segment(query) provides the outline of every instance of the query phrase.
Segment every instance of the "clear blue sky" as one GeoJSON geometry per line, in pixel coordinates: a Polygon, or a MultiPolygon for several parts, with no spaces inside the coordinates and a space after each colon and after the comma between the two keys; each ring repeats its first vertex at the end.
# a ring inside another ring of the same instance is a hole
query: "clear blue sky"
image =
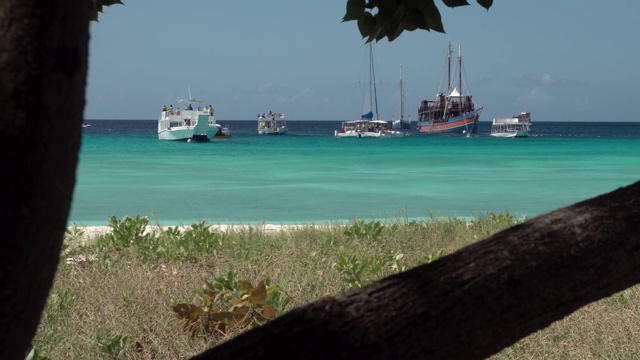
{"type": "MultiPolygon", "coordinates": [[[[366,48],[354,21],[341,23],[347,0],[122,0],[126,4],[105,8],[98,22],[91,25],[89,69],[85,118],[90,119],[157,119],[163,104],[177,106],[178,97],[187,97],[189,87],[193,96],[213,105],[218,120],[254,120],[258,112],[284,112],[289,120],[348,120],[358,118],[362,112],[366,48]]],[[[640,92],[635,88],[640,82],[640,49],[637,38],[640,34],[640,0],[520,0],[496,1],[488,12],[472,0],[470,6],[450,9],[437,0],[447,34],[423,31],[405,32],[393,42],[384,40],[374,45],[378,83],[380,118],[390,118],[399,114],[398,83],[402,64],[406,111],[415,121],[420,100],[434,97],[441,77],[448,38],[462,48],[468,88],[477,103],[485,107],[480,121],[513,115],[525,109],[532,112],[533,121],[635,121],[635,105],[640,104],[640,92]]]]}

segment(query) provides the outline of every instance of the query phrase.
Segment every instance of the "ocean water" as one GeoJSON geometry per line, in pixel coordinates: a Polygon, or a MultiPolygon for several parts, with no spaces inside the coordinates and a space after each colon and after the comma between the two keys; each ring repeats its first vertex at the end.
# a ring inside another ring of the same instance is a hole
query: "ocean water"
{"type": "Polygon", "coordinates": [[[230,127],[233,137],[205,143],[170,142],[157,140],[156,121],[87,120],[92,126],[84,129],[77,179],[69,222],[85,226],[107,225],[109,216],[147,216],[163,225],[186,225],[205,220],[213,224],[325,224],[357,218],[369,220],[423,219],[429,217],[472,217],[482,213],[507,211],[514,215],[532,217],[626,186],[640,179],[640,123],[533,122],[530,138],[498,139],[489,136],[490,122],[481,122],[480,133],[470,138],[460,135],[428,135],[411,131],[411,136],[391,139],[338,139],[333,136],[341,123],[336,121],[288,121],[289,134],[282,136],[257,135],[257,121],[217,121],[230,127]]]}

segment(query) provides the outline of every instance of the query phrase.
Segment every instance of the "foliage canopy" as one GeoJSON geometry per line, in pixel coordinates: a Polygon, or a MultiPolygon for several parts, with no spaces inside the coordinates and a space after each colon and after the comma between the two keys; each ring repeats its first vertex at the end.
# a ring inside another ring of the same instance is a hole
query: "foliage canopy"
{"type": "MultiPolygon", "coordinates": [[[[358,28],[363,38],[367,38],[367,42],[382,40],[386,37],[389,41],[395,40],[404,30],[411,31],[418,29],[432,31],[445,32],[440,13],[438,8],[433,0],[347,0],[346,11],[342,21],[357,21],[358,28]]],[[[98,13],[103,11],[103,7],[118,4],[124,4],[119,0],[91,0],[94,5],[92,16],[92,21],[98,21],[98,13]]],[[[441,0],[445,5],[452,8],[470,5],[467,0],[441,0]]],[[[475,0],[478,4],[488,10],[493,5],[493,0],[475,0]]]]}
{"type": "MultiPolygon", "coordinates": [[[[342,21],[357,21],[359,30],[363,38],[367,38],[367,43],[374,40],[379,41],[385,38],[392,41],[401,35],[404,30],[411,31],[420,29],[429,31],[433,30],[444,33],[444,28],[440,14],[434,0],[347,0],[346,13],[342,21]]],[[[469,5],[466,0],[441,0],[445,5],[452,8],[469,5]]],[[[480,5],[488,10],[493,5],[493,0],[476,0],[480,5]]]]}

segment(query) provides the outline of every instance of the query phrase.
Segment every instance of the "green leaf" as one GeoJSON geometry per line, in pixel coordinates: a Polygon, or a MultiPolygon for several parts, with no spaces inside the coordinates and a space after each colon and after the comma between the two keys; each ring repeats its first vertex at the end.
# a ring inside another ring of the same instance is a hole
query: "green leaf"
{"type": "Polygon", "coordinates": [[[343,22],[346,21],[357,20],[364,14],[365,10],[366,0],[348,0],[346,7],[346,12],[342,20],[343,22]]]}
{"type": "Polygon", "coordinates": [[[118,4],[125,5],[119,0],[90,0],[93,5],[93,9],[91,10],[90,19],[91,21],[95,21],[98,22],[98,13],[102,13],[103,11],[103,7],[105,6],[109,6],[118,4]]]}
{"type": "Polygon", "coordinates": [[[486,9],[489,10],[489,9],[492,5],[493,4],[493,0],[476,0],[478,4],[482,6],[486,9]]]}
{"type": "Polygon", "coordinates": [[[421,10],[427,24],[428,28],[432,29],[439,32],[443,33],[445,32],[440,13],[438,9],[433,1],[425,1],[425,5],[421,10]]]}
{"type": "Polygon", "coordinates": [[[442,0],[445,5],[452,8],[461,6],[465,6],[470,5],[466,0],[442,0]]]}
{"type": "Polygon", "coordinates": [[[367,12],[365,12],[358,20],[358,27],[361,34],[363,38],[370,36],[376,24],[376,21],[374,17],[371,13],[367,12]]]}

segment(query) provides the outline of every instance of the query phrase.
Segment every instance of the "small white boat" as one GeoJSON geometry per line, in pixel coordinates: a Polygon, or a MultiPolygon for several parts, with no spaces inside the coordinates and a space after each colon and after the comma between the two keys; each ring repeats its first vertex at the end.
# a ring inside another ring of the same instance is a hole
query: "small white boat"
{"type": "Polygon", "coordinates": [[[282,135],[288,132],[286,121],[284,113],[274,113],[270,111],[268,114],[263,113],[257,115],[258,119],[258,133],[262,135],[264,134],[269,135],[282,135]]]}
{"type": "Polygon", "coordinates": [[[493,121],[490,135],[493,137],[510,138],[517,138],[528,137],[529,135],[531,123],[531,116],[530,112],[523,112],[510,118],[494,118],[493,121]]]}
{"type": "Polygon", "coordinates": [[[179,108],[173,110],[173,104],[168,108],[163,107],[158,123],[158,136],[160,140],[185,141],[194,141],[203,142],[211,140],[221,130],[221,126],[217,124],[214,115],[214,109],[210,106],[205,106],[203,101],[192,98],[189,90],[189,99],[179,99],[179,104],[183,104],[184,109],[179,108]]]}
{"type": "Polygon", "coordinates": [[[232,137],[231,132],[228,126],[229,125],[223,125],[222,127],[218,129],[218,131],[214,136],[214,138],[230,138],[232,137]]]}
{"type": "Polygon", "coordinates": [[[90,127],[91,127],[91,125],[87,123],[85,122],[87,121],[83,121],[82,126],[83,128],[90,127]]]}

